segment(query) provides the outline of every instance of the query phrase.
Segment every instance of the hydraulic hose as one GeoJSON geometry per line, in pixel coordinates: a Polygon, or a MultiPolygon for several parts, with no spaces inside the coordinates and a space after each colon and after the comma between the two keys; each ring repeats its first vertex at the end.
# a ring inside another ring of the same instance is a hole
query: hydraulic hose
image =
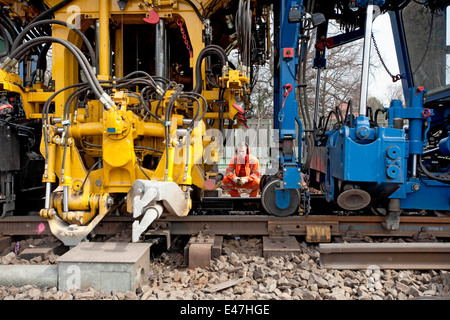
{"type": "Polygon", "coordinates": [[[30,23],[33,23],[46,18],[52,15],[53,13],[62,8],[66,5],[73,1],[74,0],[64,0],[59,3],[41,14],[32,20],[30,23]]]}
{"type": "Polygon", "coordinates": [[[97,96],[104,105],[108,109],[112,106],[112,102],[108,95],[104,92],[99,83],[95,75],[86,58],[82,52],[73,44],[69,41],[53,37],[44,36],[42,37],[33,39],[21,45],[12,52],[9,56],[10,59],[15,60],[19,62],[23,55],[32,48],[46,42],[55,42],[60,44],[66,47],[75,57],[79,62],[81,67],[85,73],[89,83],[97,96]]]}
{"type": "Polygon", "coordinates": [[[5,17],[4,17],[2,13],[0,11],[0,23],[3,27],[7,29],[13,41],[15,40],[15,39],[18,35],[18,33],[5,17]]]}
{"type": "Polygon", "coordinates": [[[419,155],[418,159],[418,163],[421,170],[428,178],[438,181],[443,183],[450,184],[450,179],[442,178],[435,175],[429,172],[425,167],[422,162],[421,155],[419,155]]]}
{"type": "Polygon", "coordinates": [[[215,54],[220,59],[222,66],[227,64],[227,57],[225,52],[220,46],[214,45],[210,45],[202,49],[198,56],[196,63],[195,71],[196,79],[196,85],[194,89],[193,88],[193,92],[200,93],[202,89],[203,83],[202,75],[201,70],[201,66],[203,59],[212,54],[215,54]]]}
{"type": "Polygon", "coordinates": [[[12,50],[16,49],[20,45],[27,34],[30,31],[36,27],[41,26],[39,25],[55,24],[64,26],[72,30],[82,39],[86,46],[88,50],[91,57],[91,64],[94,66],[96,60],[95,56],[95,52],[86,36],[79,30],[74,26],[64,21],[56,20],[43,20],[28,24],[19,34],[15,40],[12,46],[12,50]]]}

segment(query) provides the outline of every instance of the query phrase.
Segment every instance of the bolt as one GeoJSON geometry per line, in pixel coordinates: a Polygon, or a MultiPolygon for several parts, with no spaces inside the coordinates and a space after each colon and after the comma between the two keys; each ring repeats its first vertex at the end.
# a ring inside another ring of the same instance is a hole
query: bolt
{"type": "Polygon", "coordinates": [[[107,200],[107,206],[109,207],[113,205],[114,203],[114,199],[110,197],[108,197],[107,200]]]}
{"type": "Polygon", "coordinates": [[[412,186],[412,190],[414,191],[418,191],[420,189],[420,185],[416,183],[417,184],[413,184],[412,186]]]}

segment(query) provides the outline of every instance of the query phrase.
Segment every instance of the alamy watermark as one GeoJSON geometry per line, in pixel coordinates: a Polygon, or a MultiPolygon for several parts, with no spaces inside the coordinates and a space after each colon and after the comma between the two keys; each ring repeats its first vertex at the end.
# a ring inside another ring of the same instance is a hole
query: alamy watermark
{"type": "MultiPolygon", "coordinates": [[[[266,174],[277,174],[279,165],[279,139],[278,130],[264,128],[258,129],[226,129],[222,131],[212,128],[206,130],[203,135],[199,133],[203,130],[193,130],[192,135],[177,135],[177,148],[173,159],[170,159],[174,165],[179,165],[185,163],[196,165],[209,164],[209,165],[223,161],[224,157],[230,158],[235,154],[235,150],[239,143],[243,142],[247,143],[249,149],[249,153],[259,159],[261,165],[262,161],[266,174]],[[189,160],[187,156],[186,146],[196,141],[202,141],[204,144],[204,148],[194,148],[194,154],[189,154],[189,160]]],[[[238,163],[241,160],[237,159],[238,163]]]]}

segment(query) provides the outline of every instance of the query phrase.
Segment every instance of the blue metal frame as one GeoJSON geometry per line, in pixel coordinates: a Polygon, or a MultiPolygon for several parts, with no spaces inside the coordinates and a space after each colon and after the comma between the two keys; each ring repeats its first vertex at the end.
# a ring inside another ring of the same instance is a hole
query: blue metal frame
{"type": "Polygon", "coordinates": [[[413,87],[413,82],[407,48],[405,37],[403,24],[400,11],[389,12],[390,17],[395,48],[397,55],[398,64],[400,72],[403,90],[405,99],[405,103],[408,104],[408,100],[409,96],[408,94],[409,88],[413,87]]]}
{"type": "MultiPolygon", "coordinates": [[[[324,152],[316,153],[322,158],[320,162],[326,164],[325,171],[324,189],[328,201],[335,201],[342,190],[342,186],[348,184],[360,186],[368,192],[375,190],[388,193],[388,199],[400,199],[400,209],[407,210],[450,210],[450,185],[427,177],[419,177],[416,173],[417,159],[422,155],[427,144],[427,133],[436,121],[440,123],[449,115],[449,108],[444,106],[436,110],[426,108],[423,103],[427,89],[414,87],[408,56],[407,48],[400,11],[389,12],[391,19],[392,29],[405,99],[405,108],[399,100],[392,101],[391,107],[386,109],[389,121],[389,128],[371,127],[366,116],[357,117],[354,128],[344,126],[338,129],[327,132],[328,139],[324,152]],[[406,129],[399,127],[394,128],[394,119],[408,121],[406,129]]],[[[440,97],[450,97],[450,90],[440,93],[440,97]]],[[[447,141],[443,142],[442,150],[446,151],[447,141]]]]}
{"type": "MultiPolygon", "coordinates": [[[[362,114],[356,118],[353,127],[345,125],[336,130],[326,131],[327,141],[323,151],[317,153],[317,162],[323,164],[319,171],[324,179],[325,196],[328,201],[336,201],[346,184],[353,185],[370,193],[375,192],[382,195],[387,202],[393,199],[399,199],[400,209],[409,210],[450,210],[450,185],[430,178],[417,175],[417,164],[427,145],[427,132],[437,123],[441,124],[450,112],[448,106],[440,107],[435,110],[426,108],[424,100],[427,89],[414,87],[403,26],[401,12],[397,10],[389,13],[405,99],[405,107],[400,100],[392,100],[391,107],[386,109],[389,120],[389,127],[372,127],[367,115],[362,114]],[[403,120],[407,120],[408,127],[402,128],[403,120]]],[[[283,55],[284,50],[296,50],[300,34],[301,23],[288,23],[289,10],[294,7],[302,9],[303,1],[280,0],[280,31],[275,49],[279,52],[279,70],[274,80],[276,93],[274,100],[274,127],[280,131],[280,145],[292,148],[292,144],[284,144],[285,140],[302,139],[302,125],[298,117],[298,106],[295,97],[296,82],[294,77],[299,54],[283,55]]],[[[291,152],[280,154],[280,162],[283,173],[283,183],[276,191],[276,204],[281,209],[287,208],[290,202],[288,189],[301,189],[301,163],[291,152]]],[[[334,45],[340,45],[360,38],[364,33],[364,27],[355,31],[334,37],[334,45]]],[[[323,68],[327,65],[323,51],[319,56],[317,52],[312,67],[323,68]]],[[[446,139],[441,149],[446,152],[450,144],[446,139]]],[[[439,97],[450,97],[450,91],[439,93],[439,97]]],[[[356,4],[363,7],[370,1],[357,1],[356,4]]],[[[298,155],[302,154],[300,144],[298,155]]],[[[383,0],[375,4],[384,4],[383,0]]]]}
{"type": "Polygon", "coordinates": [[[289,152],[280,154],[280,164],[283,171],[283,184],[276,191],[276,203],[278,208],[283,209],[287,208],[290,203],[290,194],[289,189],[299,189],[301,178],[301,163],[299,159],[293,151],[293,145],[295,138],[300,139],[297,147],[299,156],[302,148],[301,139],[303,130],[301,122],[298,117],[298,103],[296,99],[297,86],[296,79],[296,68],[299,62],[299,57],[301,53],[297,52],[300,35],[301,22],[290,23],[288,18],[290,9],[299,10],[303,15],[303,1],[280,0],[280,31],[276,43],[276,49],[279,54],[279,72],[275,75],[274,80],[275,91],[274,98],[274,128],[279,130],[279,142],[283,145],[285,140],[289,141],[289,152]]]}

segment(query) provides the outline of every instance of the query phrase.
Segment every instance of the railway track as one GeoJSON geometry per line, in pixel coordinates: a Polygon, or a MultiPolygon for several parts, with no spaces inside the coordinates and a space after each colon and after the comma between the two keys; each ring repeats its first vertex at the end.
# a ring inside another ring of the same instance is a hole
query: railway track
{"type": "MultiPolygon", "coordinates": [[[[426,242],[431,243],[443,239],[450,238],[450,217],[421,215],[402,216],[398,230],[385,230],[385,216],[363,215],[338,215],[336,209],[325,204],[319,207],[316,202],[314,208],[319,208],[328,214],[320,214],[316,211],[309,214],[286,217],[278,217],[270,215],[261,215],[260,201],[256,198],[206,198],[200,203],[195,203],[191,214],[185,217],[163,216],[156,220],[145,234],[146,239],[156,237],[166,239],[167,249],[171,247],[172,238],[179,236],[192,236],[185,250],[185,257],[191,267],[204,266],[209,264],[210,259],[220,254],[221,242],[224,236],[255,236],[263,238],[265,257],[288,253],[296,253],[298,246],[296,236],[309,243],[325,243],[338,242],[351,243],[372,242],[372,238],[401,238],[410,243],[426,242]]],[[[43,236],[52,235],[47,221],[34,212],[29,215],[5,217],[0,219],[0,236],[43,236]]],[[[130,231],[134,219],[130,216],[106,215],[93,231],[91,237],[102,236],[109,237],[123,234],[121,241],[132,241],[124,231],[130,231]]],[[[330,258],[330,265],[339,269],[340,265],[336,261],[356,261],[363,264],[371,259],[376,263],[375,250],[383,258],[383,252],[393,252],[383,246],[370,249],[368,254],[362,247],[337,249],[338,255],[331,253],[324,257],[330,258]]],[[[409,246],[409,253],[416,252],[417,260],[405,260],[400,259],[402,249],[393,261],[398,265],[413,266],[416,261],[420,268],[435,267],[434,261],[441,261],[441,265],[450,266],[450,261],[426,253],[421,257],[422,247],[409,246]],[[430,265],[424,265],[422,261],[429,261],[430,265]]],[[[349,264],[342,263],[342,267],[349,267],[349,264]]],[[[322,201],[319,197],[311,201],[322,201]]],[[[443,254],[437,250],[436,255],[443,254]]],[[[355,264],[355,268],[362,267],[355,264]]]]}
{"type": "Polygon", "coordinates": [[[430,270],[441,270],[450,269],[450,243],[443,243],[438,243],[345,243],[319,244],[320,260],[320,265],[325,268],[330,269],[352,270],[365,269],[400,269],[419,270],[423,269],[430,270]]]}
{"type": "MultiPolygon", "coordinates": [[[[306,242],[321,243],[315,247],[320,254],[317,261],[320,268],[332,270],[450,270],[450,243],[442,240],[450,237],[450,217],[414,216],[402,216],[398,230],[385,230],[383,226],[385,219],[381,216],[354,216],[322,215],[294,216],[281,218],[272,216],[251,214],[234,214],[232,215],[191,215],[184,217],[164,216],[154,222],[146,236],[166,237],[169,246],[172,236],[192,236],[184,249],[185,264],[191,269],[209,267],[212,261],[222,255],[222,242],[217,246],[216,240],[228,236],[239,236],[262,237],[262,253],[267,262],[273,256],[277,257],[296,252],[296,245],[300,254],[305,252],[299,247],[296,237],[304,237],[306,242]],[[368,243],[368,237],[397,237],[407,240],[402,243],[379,243],[377,239],[372,243],[368,243]],[[339,239],[345,243],[323,243],[326,242],[335,242],[339,239]]],[[[27,236],[31,237],[51,235],[47,222],[37,214],[26,216],[5,217],[0,219],[0,236],[27,236]]],[[[131,227],[134,219],[124,216],[106,216],[93,231],[93,236],[114,236],[131,227]]],[[[184,250],[180,246],[179,250],[178,254],[184,250]]]]}
{"type": "MultiPolygon", "coordinates": [[[[434,238],[450,238],[450,217],[410,216],[401,217],[400,227],[396,230],[387,230],[383,227],[385,219],[379,216],[347,216],[313,215],[278,218],[273,216],[261,215],[193,215],[184,217],[163,216],[152,224],[151,229],[148,233],[166,231],[173,235],[192,235],[201,232],[205,234],[243,236],[242,235],[279,237],[288,236],[305,236],[309,242],[329,242],[331,237],[343,237],[349,240],[357,240],[362,237],[408,237],[418,241],[432,240],[434,238]]],[[[38,215],[24,216],[5,217],[0,219],[0,235],[26,235],[30,236],[41,235],[51,235],[47,222],[38,215]]],[[[119,216],[106,216],[94,230],[94,235],[113,235],[127,229],[134,221],[131,217],[119,216]]]]}

